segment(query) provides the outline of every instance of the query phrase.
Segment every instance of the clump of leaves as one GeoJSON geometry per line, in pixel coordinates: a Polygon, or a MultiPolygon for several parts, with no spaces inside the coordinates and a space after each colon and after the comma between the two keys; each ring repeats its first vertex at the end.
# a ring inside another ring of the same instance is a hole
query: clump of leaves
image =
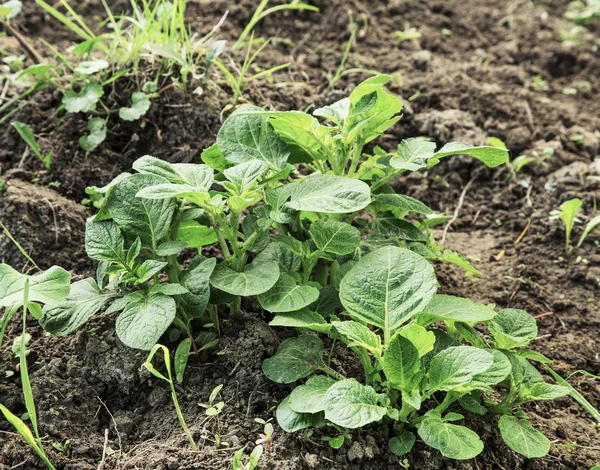
{"type": "Polygon", "coordinates": [[[526,348],[538,333],[535,319],[522,310],[506,309],[496,312],[493,305],[485,305],[457,297],[436,294],[437,283],[432,266],[421,256],[404,248],[388,246],[373,251],[360,259],[341,280],[339,294],[344,316],[299,313],[286,317],[285,325],[326,333],[330,338],[344,343],[360,359],[365,373],[364,384],[353,378],[347,378],[327,365],[323,356],[324,344],[318,336],[307,333],[284,341],[275,355],[263,362],[263,370],[270,379],[279,383],[291,383],[309,377],[305,383],[296,387],[278,407],[276,420],[285,431],[292,432],[313,426],[336,426],[353,429],[376,423],[388,429],[390,450],[398,455],[404,455],[412,449],[417,437],[447,457],[461,460],[473,458],[483,450],[483,443],[475,432],[454,422],[464,420],[464,415],[453,410],[457,407],[475,414],[500,415],[499,430],[508,447],[528,458],[543,457],[550,449],[550,441],[533,428],[519,407],[528,401],[553,399],[570,393],[568,388],[547,383],[527,359],[545,362],[546,358],[526,348]],[[473,327],[483,322],[490,332],[487,338],[473,327]]]}

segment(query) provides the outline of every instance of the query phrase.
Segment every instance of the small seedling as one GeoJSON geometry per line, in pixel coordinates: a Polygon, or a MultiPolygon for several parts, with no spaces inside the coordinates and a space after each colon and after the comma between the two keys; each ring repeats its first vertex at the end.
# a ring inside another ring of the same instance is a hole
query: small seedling
{"type": "Polygon", "coordinates": [[[218,432],[214,433],[215,443],[218,447],[221,443],[221,432],[220,419],[219,415],[223,410],[226,404],[222,401],[217,402],[216,400],[220,392],[223,387],[223,383],[215,387],[211,393],[209,399],[208,403],[199,403],[199,406],[203,407],[207,416],[216,422],[218,432]]]}
{"type": "Polygon", "coordinates": [[[560,207],[560,209],[551,211],[550,216],[550,220],[561,220],[565,227],[565,249],[567,254],[571,254],[573,247],[570,245],[571,233],[575,223],[581,223],[581,220],[576,217],[582,205],[582,201],[578,198],[574,198],[563,203],[560,207]]]}
{"type": "Polygon", "coordinates": [[[258,445],[262,444],[266,444],[267,448],[267,452],[269,450],[273,441],[274,432],[274,428],[272,424],[270,423],[266,423],[262,434],[260,434],[260,438],[255,442],[258,445]]]}
{"type": "Polygon", "coordinates": [[[170,387],[172,398],[177,414],[178,419],[183,430],[190,443],[193,450],[194,451],[198,450],[196,444],[188,428],[180,408],[175,389],[171,369],[171,361],[168,348],[157,343],[152,349],[145,363],[143,364],[146,369],[156,377],[168,383],[170,387]],[[166,377],[156,369],[152,363],[152,361],[155,355],[160,349],[163,353],[163,357],[167,373],[167,377],[166,377]]]}
{"type": "Polygon", "coordinates": [[[35,136],[30,128],[27,124],[20,122],[16,121],[11,124],[17,131],[22,139],[36,156],[44,165],[48,170],[51,164],[52,158],[52,154],[50,153],[43,155],[38,144],[35,136]]]}
{"type": "Polygon", "coordinates": [[[398,45],[403,42],[413,40],[417,40],[421,38],[421,34],[415,27],[410,27],[403,31],[399,30],[394,33],[394,43],[398,45]]]}
{"type": "Polygon", "coordinates": [[[233,458],[232,465],[233,470],[254,470],[258,465],[263,453],[263,449],[262,445],[257,445],[253,450],[250,455],[248,462],[244,464],[244,452],[246,447],[241,448],[235,453],[233,458]]]}

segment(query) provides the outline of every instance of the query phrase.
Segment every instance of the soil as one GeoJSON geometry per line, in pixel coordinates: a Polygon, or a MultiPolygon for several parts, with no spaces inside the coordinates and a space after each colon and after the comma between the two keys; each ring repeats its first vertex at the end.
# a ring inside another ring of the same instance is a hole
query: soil
{"type": "MultiPolygon", "coordinates": [[[[426,135],[441,144],[454,140],[480,146],[491,135],[505,141],[513,156],[537,156],[537,160],[512,176],[506,168],[490,170],[466,157],[449,159],[427,173],[405,176],[394,183],[399,191],[417,197],[438,211],[453,214],[463,191],[471,181],[445,245],[468,256],[485,277],[476,280],[450,264],[436,266],[442,291],[505,307],[523,308],[538,318],[540,333],[533,348],[554,360],[553,368],[564,377],[580,369],[600,375],[600,249],[592,236],[569,256],[565,255],[563,229],[549,219],[549,212],[571,197],[581,197],[586,221],[594,212],[600,187],[599,141],[600,119],[600,59],[596,50],[600,31],[592,27],[578,44],[562,44],[559,33],[574,26],[563,18],[568,2],[559,0],[527,1],[317,0],[321,13],[285,12],[268,17],[256,27],[257,36],[276,38],[257,61],[262,69],[290,61],[290,68],[275,74],[274,80],[251,83],[245,95],[249,101],[284,111],[328,104],[346,95],[365,76],[350,73],[328,90],[328,80],[339,64],[349,33],[348,10],[361,26],[347,66],[395,74],[393,90],[405,102],[404,117],[378,144],[391,149],[403,138],[426,135]],[[394,45],[394,31],[418,28],[421,38],[394,45]],[[548,84],[545,92],[532,85],[538,75],[548,84]]],[[[58,470],[119,469],[230,469],[233,452],[244,445],[249,453],[263,428],[254,418],[271,419],[276,405],[290,390],[266,380],[260,369],[262,360],[272,355],[286,330],[270,330],[265,314],[248,307],[249,312],[225,321],[220,351],[205,356],[201,364],[191,361],[178,393],[183,412],[201,451],[192,453],[176,419],[168,388],[141,367],[146,354],[125,348],[115,337],[113,318],[99,315],[83,330],[67,338],[52,338],[31,322],[30,371],[42,435],[48,435],[46,447],[58,470]],[[201,407],[217,384],[223,384],[221,396],[226,405],[218,420],[208,419],[201,407]],[[53,449],[53,443],[68,444],[63,452],[53,449]],[[217,434],[229,447],[213,445],[217,434]]],[[[141,125],[110,121],[108,141],[87,155],[76,142],[87,126],[84,116],[56,114],[61,94],[48,89],[38,93],[13,119],[26,122],[40,138],[41,149],[54,155],[50,171],[28,152],[11,125],[2,126],[0,219],[42,268],[57,264],[82,277],[93,274],[95,268],[82,250],[85,220],[92,212],[80,204],[89,185],[103,186],[140,156],[150,154],[175,162],[199,162],[199,151],[213,143],[230,95],[223,79],[215,71],[202,95],[172,87],[160,94],[141,125]]],[[[471,462],[451,461],[418,442],[404,463],[388,451],[386,442],[373,428],[354,431],[351,442],[335,451],[321,440],[321,430],[310,436],[276,431],[259,468],[283,470],[318,469],[380,469],[408,467],[416,469],[588,469],[600,463],[600,436],[595,422],[575,401],[568,397],[525,407],[525,411],[554,444],[548,458],[527,461],[504,446],[493,420],[468,415],[468,424],[484,439],[485,451],[471,462]]],[[[255,1],[189,1],[187,18],[194,31],[204,35],[229,11],[218,38],[234,41],[252,16],[255,1]]],[[[65,48],[74,38],[30,2],[15,24],[45,54],[40,38],[65,48]]],[[[19,333],[18,321],[12,322],[0,358],[0,401],[18,415],[24,412],[16,361],[9,346],[19,333]]],[[[0,470],[42,468],[42,464],[5,421],[0,421],[0,470]]],[[[569,380],[595,407],[600,406],[600,383],[580,374],[569,380]]],[[[0,235],[0,260],[21,269],[27,267],[22,255],[6,237],[0,235]]],[[[118,108],[136,85],[127,77],[115,83],[106,102],[118,108]]],[[[93,23],[103,11],[100,1],[69,2],[93,23]]],[[[338,349],[333,357],[339,369],[351,372],[355,365],[338,349]]],[[[127,10],[129,1],[111,2],[112,11],[127,10]]],[[[19,50],[9,36],[5,44],[19,50]]],[[[577,239],[583,227],[579,224],[573,236],[577,239]]]]}

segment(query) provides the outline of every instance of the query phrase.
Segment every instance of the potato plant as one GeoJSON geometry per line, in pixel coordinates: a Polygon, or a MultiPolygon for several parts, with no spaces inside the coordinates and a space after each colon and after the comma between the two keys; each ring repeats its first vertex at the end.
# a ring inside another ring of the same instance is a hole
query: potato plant
{"type": "Polygon", "coordinates": [[[430,260],[446,260],[476,272],[465,260],[436,243],[428,228],[435,223],[434,212],[419,200],[395,192],[390,182],[402,173],[432,167],[444,156],[468,154],[493,168],[508,161],[506,149],[449,143],[436,151],[436,144],[422,139],[405,139],[391,154],[376,146],[369,153],[366,146],[397,123],[402,102],[382,88],[391,77],[380,75],[361,83],[349,97],[312,113],[266,111],[253,106],[241,106],[222,125],[215,144],[202,153],[203,164],[172,164],[147,155],[133,163],[134,174],[122,173],[104,188],[89,188],[100,209],[86,224],[86,252],[99,263],[96,277],[74,282],[64,303],[44,307],[41,323],[48,332],[63,336],[82,326],[95,313],[117,314],[116,331],[124,345],[150,351],[170,327],[180,330],[183,338],[175,355],[176,377],[181,381],[190,350],[216,345],[217,334],[194,331],[198,325],[219,327],[219,315],[225,310],[238,311],[244,298],[255,297],[264,310],[276,314],[270,324],[298,328],[302,335],[284,341],[275,356],[264,361],[264,373],[275,382],[289,384],[307,378],[278,407],[277,420],[283,429],[290,432],[314,426],[354,429],[373,423],[389,438],[392,451],[400,456],[410,451],[417,435],[430,446],[455,459],[469,459],[481,452],[483,443],[472,430],[452,423],[464,418],[450,406],[481,414],[500,415],[499,428],[509,447],[530,458],[547,454],[549,441],[531,426],[518,407],[527,401],[549,399],[569,393],[567,388],[545,383],[528,359],[544,362],[548,359],[526,348],[537,333],[535,322],[525,311],[507,309],[496,312],[494,307],[436,293],[437,283],[430,260]],[[324,343],[318,333],[346,345],[364,367],[364,384],[333,369],[323,357],[324,343]],[[484,336],[477,324],[485,324],[490,335],[484,336]]]}

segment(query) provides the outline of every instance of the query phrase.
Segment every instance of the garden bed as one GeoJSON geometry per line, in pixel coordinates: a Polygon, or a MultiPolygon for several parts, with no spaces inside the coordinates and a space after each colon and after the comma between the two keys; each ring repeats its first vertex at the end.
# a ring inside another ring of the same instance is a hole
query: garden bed
{"type": "MultiPolygon", "coordinates": [[[[345,96],[365,77],[357,73],[346,76],[329,90],[326,76],[338,67],[349,33],[348,8],[361,26],[347,64],[403,77],[389,88],[404,101],[403,119],[377,144],[391,150],[405,137],[430,136],[440,144],[456,140],[482,146],[490,136],[504,140],[513,158],[523,154],[540,157],[512,176],[505,166],[489,169],[467,156],[445,161],[424,175],[415,173],[393,182],[398,191],[420,199],[436,211],[458,216],[446,237],[446,246],[467,256],[484,276],[478,280],[447,264],[435,265],[441,292],[525,310],[538,318],[539,336],[532,348],[554,360],[553,368],[564,377],[580,369],[600,375],[600,250],[591,237],[568,257],[564,251],[564,231],[548,214],[569,198],[580,197],[585,214],[591,214],[600,190],[599,140],[600,120],[600,58],[590,42],[573,45],[561,43],[559,31],[573,26],[564,16],[567,2],[437,1],[315,1],[321,12],[286,12],[268,17],[256,27],[256,35],[279,39],[260,56],[259,67],[266,68],[291,61],[290,68],[275,73],[273,83],[254,81],[245,95],[250,102],[282,111],[329,104],[345,96]],[[411,26],[421,31],[421,38],[394,45],[394,32],[411,26]],[[548,84],[546,92],[531,85],[538,75],[548,84]]],[[[104,451],[104,469],[230,469],[233,453],[242,446],[253,447],[264,427],[254,419],[268,420],[291,387],[270,382],[261,372],[262,359],[272,356],[281,340],[292,332],[267,326],[273,316],[252,303],[243,303],[243,313],[224,321],[220,349],[190,360],[184,384],[177,387],[182,411],[200,450],[193,454],[177,421],[168,388],[142,368],[147,353],[127,348],[116,339],[112,317],[98,315],[78,333],[60,339],[46,334],[36,323],[31,324],[30,374],[42,432],[50,443],[68,444],[62,453],[46,445],[57,470],[97,469],[104,451]],[[217,424],[200,406],[219,383],[225,407],[217,424]],[[215,433],[231,446],[217,448],[211,441],[215,433]]],[[[32,156],[11,126],[2,126],[1,173],[5,187],[0,197],[0,220],[43,269],[58,264],[81,278],[94,275],[95,265],[85,255],[83,245],[85,222],[91,211],[80,204],[87,186],[102,186],[123,171],[129,171],[133,161],[146,153],[174,163],[199,162],[199,153],[214,142],[229,98],[226,87],[209,82],[201,95],[171,87],[154,100],[143,125],[114,121],[106,141],[95,152],[85,153],[77,142],[86,129],[86,121],[73,113],[58,126],[60,96],[53,90],[40,91],[13,119],[29,123],[44,149],[54,154],[50,171],[32,156]]],[[[406,460],[412,469],[588,469],[600,463],[600,436],[595,421],[570,396],[525,407],[533,422],[553,443],[548,457],[529,461],[509,450],[498,434],[495,418],[468,416],[469,426],[481,436],[486,448],[476,459],[464,462],[452,461],[418,441],[406,460]]],[[[352,440],[337,451],[321,440],[324,432],[286,434],[275,426],[274,442],[265,451],[259,469],[364,469],[399,468],[404,458],[396,457],[374,428],[352,432],[352,440]]],[[[188,20],[194,30],[205,34],[229,11],[218,38],[235,41],[253,13],[254,1],[189,2],[188,20]]],[[[0,359],[0,402],[15,412],[24,413],[19,377],[10,346],[20,330],[17,320],[10,324],[0,359]]],[[[5,421],[0,421],[0,470],[43,468],[38,458],[5,421]]],[[[63,48],[72,38],[34,6],[26,4],[19,22],[22,32],[42,50],[38,37],[63,48]]],[[[590,377],[576,376],[569,380],[596,408],[600,403],[600,385],[590,377]]],[[[0,236],[0,260],[18,269],[26,262],[8,238],[0,236]]],[[[124,77],[116,83],[107,100],[119,107],[134,85],[124,77]]],[[[338,344],[332,360],[346,375],[356,375],[357,366],[338,344]]],[[[100,2],[85,2],[84,16],[93,22],[101,10],[100,2]]]]}

